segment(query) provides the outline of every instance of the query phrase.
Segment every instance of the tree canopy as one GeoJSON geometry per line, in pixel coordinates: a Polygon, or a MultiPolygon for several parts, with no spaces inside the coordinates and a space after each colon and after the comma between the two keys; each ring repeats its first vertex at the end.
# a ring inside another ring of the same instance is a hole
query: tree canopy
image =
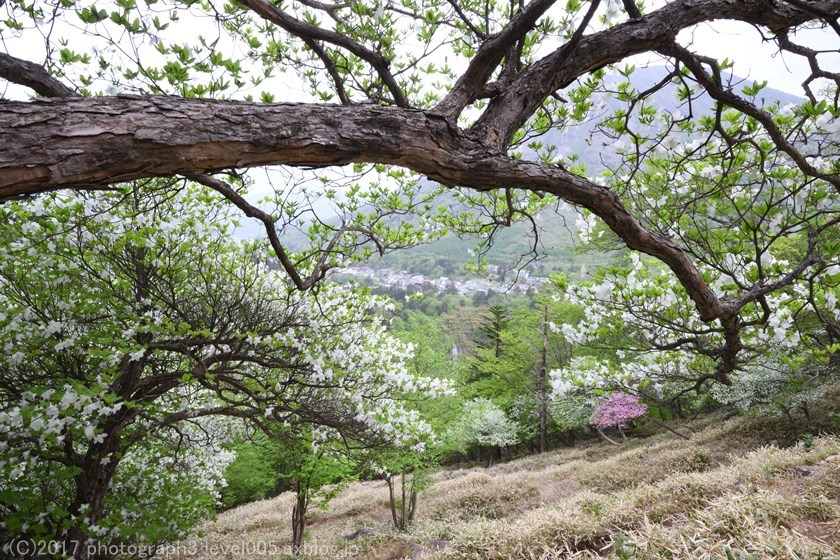
{"type": "Polygon", "coordinates": [[[348,448],[390,444],[420,450],[431,436],[431,428],[406,401],[411,395],[427,398],[448,390],[447,382],[411,374],[406,363],[412,349],[388,334],[380,314],[385,300],[334,285],[307,292],[296,291],[281,272],[269,270],[258,243],[231,240],[232,216],[219,209],[219,199],[191,189],[174,193],[156,180],[138,190],[127,188],[111,193],[53,193],[35,200],[7,203],[0,210],[0,343],[5,351],[0,361],[0,511],[4,520],[0,533],[4,547],[17,538],[52,539],[76,559],[98,556],[83,544],[89,536],[106,545],[161,542],[181,536],[214,509],[222,470],[234,457],[222,447],[254,426],[293,441],[301,431],[324,449],[340,439],[348,448]]]}
{"type": "MultiPolygon", "coordinates": [[[[604,301],[615,286],[628,296],[608,301],[609,314],[640,328],[643,349],[686,350],[708,359],[689,373],[696,379],[727,379],[761,339],[744,335],[749,328],[766,333],[805,321],[819,325],[811,343],[832,356],[840,333],[834,303],[838,277],[838,73],[831,71],[825,50],[808,44],[799,30],[818,28],[840,36],[840,1],[678,0],[666,2],[533,0],[529,2],[409,0],[338,3],[304,0],[283,3],[265,0],[157,2],[124,0],[105,6],[86,0],[37,3],[4,1],[3,39],[8,52],[0,54],[0,77],[33,90],[40,98],[0,103],[0,200],[61,188],[100,189],[117,182],[163,176],[205,185],[266,226],[273,251],[296,288],[311,289],[334,266],[434,238],[447,228],[487,236],[517,220],[533,223],[534,251],[539,252],[539,213],[569,202],[579,208],[596,242],[625,246],[661,261],[662,274],[646,263],[615,271],[588,294],[604,301]],[[710,59],[681,38],[680,32],[725,19],[752,25],[785,56],[806,59],[812,72],[803,85],[803,103],[787,106],[762,96],[766,83],[743,81],[731,73],[731,61],[710,59]],[[265,166],[285,166],[267,179],[272,185],[270,211],[242,196],[265,166]],[[633,70],[639,55],[656,56],[664,71],[644,89],[633,84],[633,70]],[[600,157],[585,162],[562,141],[584,129],[600,147],[600,157]],[[302,252],[291,251],[284,240],[294,228],[304,228],[312,243],[302,252]],[[336,218],[320,219],[316,197],[324,197],[336,218]],[[25,60],[25,45],[45,46],[38,62],[25,60]],[[438,184],[439,190],[424,187],[422,176],[438,184]],[[664,300],[661,309],[650,306],[650,297],[664,300]],[[635,282],[644,275],[652,288],[635,282]]],[[[604,325],[588,322],[592,333],[604,325]]]]}

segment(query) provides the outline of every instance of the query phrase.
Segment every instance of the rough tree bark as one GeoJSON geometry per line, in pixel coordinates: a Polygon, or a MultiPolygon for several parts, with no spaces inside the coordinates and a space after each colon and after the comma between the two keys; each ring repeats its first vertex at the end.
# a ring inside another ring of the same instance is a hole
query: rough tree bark
{"type": "Polygon", "coordinates": [[[308,488],[298,480],[295,483],[296,498],[292,513],[292,553],[296,556],[300,554],[302,550],[308,504],[308,488]]]}
{"type": "Polygon", "coordinates": [[[162,96],[85,98],[0,104],[0,122],[8,124],[0,140],[0,199],[56,188],[91,188],[144,177],[282,163],[307,166],[334,165],[363,161],[403,165],[442,183],[488,190],[507,185],[553,194],[592,211],[606,222],[631,248],[653,255],[669,265],[690,292],[703,319],[712,320],[732,313],[730,309],[713,294],[689,259],[675,244],[643,228],[612,191],[560,168],[517,159],[449,125],[445,119],[429,113],[392,107],[277,104],[263,105],[232,101],[192,100],[162,96]]]}

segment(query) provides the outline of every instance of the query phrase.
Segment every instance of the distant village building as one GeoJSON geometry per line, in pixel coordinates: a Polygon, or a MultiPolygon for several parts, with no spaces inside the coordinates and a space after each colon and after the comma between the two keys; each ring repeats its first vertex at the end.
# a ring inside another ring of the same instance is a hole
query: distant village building
{"type": "MultiPolygon", "coordinates": [[[[435,279],[431,279],[419,274],[402,271],[397,272],[389,268],[385,268],[377,270],[368,266],[353,266],[345,268],[335,269],[331,274],[338,281],[348,281],[347,277],[363,279],[375,285],[387,287],[394,287],[406,290],[415,289],[421,287],[433,289],[438,294],[452,289],[460,295],[482,293],[486,295],[492,292],[515,292],[526,293],[529,288],[538,289],[541,284],[548,282],[549,278],[532,276],[528,270],[520,271],[519,280],[516,284],[501,283],[495,283],[483,278],[475,278],[461,281],[442,276],[435,279]]],[[[499,265],[491,265],[497,270],[499,265]]]]}

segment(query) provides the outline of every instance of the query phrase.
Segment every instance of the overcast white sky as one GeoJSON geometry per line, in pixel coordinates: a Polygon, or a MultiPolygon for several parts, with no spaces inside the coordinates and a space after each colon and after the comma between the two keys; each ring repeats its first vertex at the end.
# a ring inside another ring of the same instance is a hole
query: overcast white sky
{"type": "MultiPolygon", "coordinates": [[[[773,42],[763,42],[760,32],[752,26],[740,22],[728,21],[717,21],[703,24],[681,34],[678,39],[681,44],[686,45],[693,43],[692,51],[721,60],[728,58],[735,61],[734,73],[739,76],[759,81],[768,81],[771,87],[799,96],[803,96],[802,82],[809,74],[808,63],[804,58],[786,53],[781,55],[773,42]]],[[[836,51],[840,50],[840,38],[829,30],[803,30],[798,33],[794,40],[817,50],[832,50],[836,52],[820,56],[820,63],[824,69],[840,73],[840,56],[836,51]]]]}

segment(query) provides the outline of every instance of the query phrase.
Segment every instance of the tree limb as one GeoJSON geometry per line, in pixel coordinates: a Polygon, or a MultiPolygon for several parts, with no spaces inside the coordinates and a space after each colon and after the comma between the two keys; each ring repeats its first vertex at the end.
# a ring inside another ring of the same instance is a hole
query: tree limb
{"type": "Polygon", "coordinates": [[[43,97],[74,97],[78,94],[48,73],[43,66],[14,57],[5,53],[0,52],[0,78],[30,88],[43,97]]]}
{"type": "Polygon", "coordinates": [[[642,17],[642,15],[634,0],[623,0],[623,4],[625,8],[625,10],[632,19],[638,19],[642,17]]]}
{"type": "Polygon", "coordinates": [[[454,120],[468,104],[472,102],[490,78],[510,46],[530,31],[539,19],[557,0],[533,0],[505,26],[503,30],[491,36],[482,43],[466,70],[460,77],[448,95],[434,108],[435,112],[454,120]]]}
{"type": "Polygon", "coordinates": [[[340,165],[355,162],[387,163],[405,166],[444,184],[464,186],[484,191],[506,185],[557,196],[594,212],[632,248],[660,259],[674,271],[707,322],[734,311],[716,297],[682,250],[670,241],[644,228],[611,190],[557,167],[512,158],[451,128],[445,119],[418,111],[372,105],[334,105],[256,104],[244,102],[182,99],[162,96],[122,96],[114,98],[89,98],[0,104],[0,122],[6,123],[5,134],[0,135],[0,198],[61,188],[107,184],[146,177],[196,173],[275,164],[306,166],[340,165]]]}
{"type": "Polygon", "coordinates": [[[309,280],[302,279],[281,243],[275,227],[275,221],[272,216],[249,203],[227,183],[209,175],[197,173],[184,173],[184,177],[189,180],[206,186],[216,191],[236,206],[248,217],[258,219],[263,225],[271,245],[284,269],[297,288],[303,290],[310,286],[309,280]]]}
{"type": "Polygon", "coordinates": [[[390,61],[380,53],[371,50],[347,37],[336,32],[303,22],[289,15],[266,0],[242,0],[243,4],[265,19],[277,25],[288,32],[303,39],[323,41],[343,48],[369,63],[374,69],[390,92],[396,105],[403,107],[408,107],[408,101],[389,69],[390,61]]]}
{"type": "MultiPolygon", "coordinates": [[[[515,133],[548,97],[558,90],[566,87],[583,75],[636,54],[656,50],[663,45],[672,44],[680,31],[702,22],[723,19],[737,20],[768,28],[775,32],[784,30],[814,19],[814,12],[783,3],[769,3],[765,0],[677,0],[639,18],[615,26],[609,29],[583,37],[576,46],[565,45],[523,70],[504,92],[493,99],[474,127],[475,133],[506,147],[515,133]]],[[[819,0],[811,3],[813,8],[825,13],[840,14],[840,0],[819,0]]]]}
{"type": "Polygon", "coordinates": [[[475,36],[482,40],[486,40],[487,35],[470,21],[466,14],[460,6],[457,0],[447,0],[447,1],[455,11],[461,20],[475,36]]]}
{"type": "Polygon", "coordinates": [[[337,95],[343,104],[350,104],[351,102],[347,93],[342,79],[334,62],[329,56],[325,49],[320,46],[317,41],[307,38],[303,38],[304,43],[314,52],[323,63],[325,68],[333,81],[337,95]]]}

